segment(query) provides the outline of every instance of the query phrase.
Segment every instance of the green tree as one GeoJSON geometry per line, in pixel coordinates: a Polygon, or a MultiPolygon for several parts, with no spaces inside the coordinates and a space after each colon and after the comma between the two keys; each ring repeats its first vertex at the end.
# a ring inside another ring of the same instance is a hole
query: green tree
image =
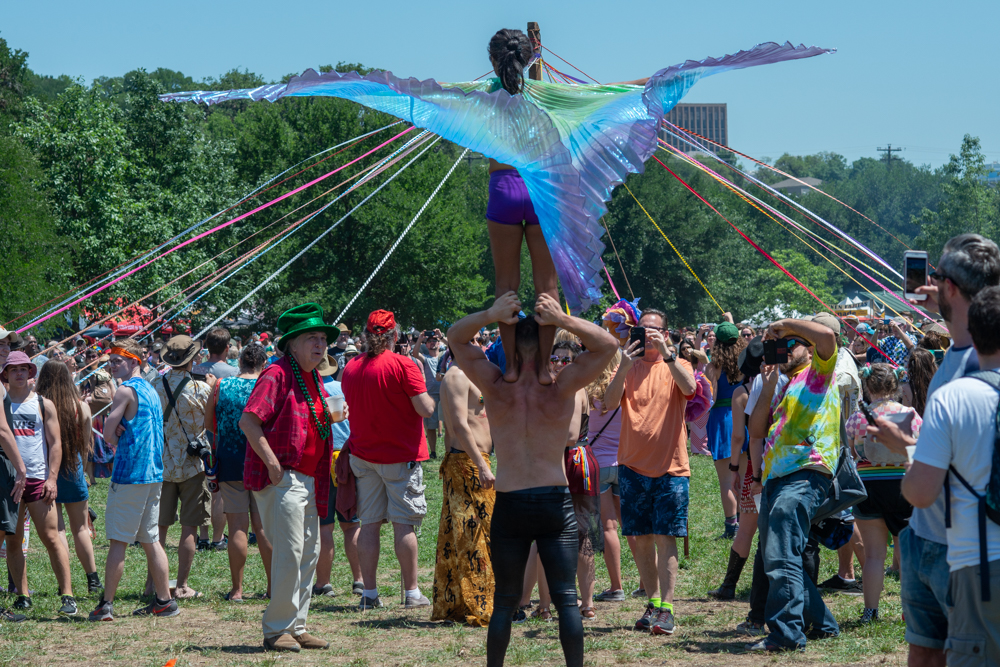
{"type": "Polygon", "coordinates": [[[942,169],[946,179],[943,186],[943,197],[936,211],[926,208],[914,217],[914,223],[920,226],[920,234],[917,240],[918,245],[927,250],[932,258],[937,258],[947,240],[957,234],[969,232],[978,233],[994,240],[1000,240],[1000,191],[986,183],[985,178],[987,171],[985,157],[982,152],[979,138],[965,135],[958,155],[951,155],[948,164],[942,169]]]}

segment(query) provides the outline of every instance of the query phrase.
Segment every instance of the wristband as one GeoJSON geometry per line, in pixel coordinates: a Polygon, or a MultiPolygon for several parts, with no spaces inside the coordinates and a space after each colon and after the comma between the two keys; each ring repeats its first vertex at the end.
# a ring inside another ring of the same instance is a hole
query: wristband
{"type": "Polygon", "coordinates": [[[752,481],[756,483],[761,483],[761,479],[762,479],[761,475],[751,476],[752,481]]]}
{"type": "Polygon", "coordinates": [[[739,470],[739,465],[735,465],[731,463],[729,463],[729,470],[734,472],[738,472],[739,470]]]}

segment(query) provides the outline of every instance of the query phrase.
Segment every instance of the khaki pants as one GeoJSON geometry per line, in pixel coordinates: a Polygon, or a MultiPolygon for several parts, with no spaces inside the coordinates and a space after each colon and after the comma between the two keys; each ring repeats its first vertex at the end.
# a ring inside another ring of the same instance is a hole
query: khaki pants
{"type": "Polygon", "coordinates": [[[297,637],[305,632],[313,582],[320,549],[319,536],[320,531],[315,496],[314,478],[294,470],[285,470],[279,485],[269,485],[262,490],[253,492],[256,499],[265,533],[271,541],[273,549],[271,565],[271,598],[262,620],[264,638],[270,639],[287,633],[297,637]]]}

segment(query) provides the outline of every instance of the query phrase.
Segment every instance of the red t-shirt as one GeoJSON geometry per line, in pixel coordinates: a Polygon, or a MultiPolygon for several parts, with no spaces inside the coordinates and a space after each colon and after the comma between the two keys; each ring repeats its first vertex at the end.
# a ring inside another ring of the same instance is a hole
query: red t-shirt
{"type": "MultiPolygon", "coordinates": [[[[311,414],[309,414],[307,435],[305,444],[299,464],[294,469],[310,476],[315,476],[317,467],[324,452],[324,441],[320,437],[318,430],[311,414]]],[[[308,394],[307,404],[311,403],[317,415],[322,420],[324,416],[325,407],[323,398],[316,386],[312,373],[302,375],[308,394]]]]}
{"type": "Polygon", "coordinates": [[[350,438],[351,454],[370,463],[386,464],[429,460],[422,418],[413,407],[411,397],[427,392],[422,371],[412,359],[390,352],[385,352],[373,358],[361,354],[346,365],[341,380],[343,392],[350,411],[351,434],[350,438]]]}

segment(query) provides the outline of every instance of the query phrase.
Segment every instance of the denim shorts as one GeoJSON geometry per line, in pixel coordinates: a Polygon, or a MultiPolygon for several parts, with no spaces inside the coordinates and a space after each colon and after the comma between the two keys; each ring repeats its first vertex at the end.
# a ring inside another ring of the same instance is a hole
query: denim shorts
{"type": "Polygon", "coordinates": [[[901,602],[906,621],[905,639],[910,644],[943,651],[948,635],[948,619],[946,609],[950,573],[947,561],[947,545],[923,539],[916,535],[909,526],[898,535],[901,561],[901,602]]]}
{"type": "Polygon", "coordinates": [[[687,527],[689,492],[689,478],[666,474],[660,477],[652,478],[637,473],[626,466],[619,465],[619,480],[621,493],[622,533],[627,536],[657,535],[682,537],[687,535],[687,527]]]}
{"type": "Polygon", "coordinates": [[[601,495],[610,489],[613,495],[620,497],[621,495],[619,479],[619,466],[608,466],[600,468],[600,475],[599,488],[601,495]]]}

